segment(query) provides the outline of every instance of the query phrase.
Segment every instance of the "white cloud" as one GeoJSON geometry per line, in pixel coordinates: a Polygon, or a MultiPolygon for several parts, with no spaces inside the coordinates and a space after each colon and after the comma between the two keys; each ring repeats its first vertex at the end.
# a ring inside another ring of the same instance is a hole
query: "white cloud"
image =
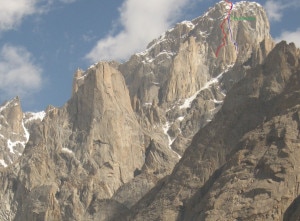
{"type": "Polygon", "coordinates": [[[61,2],[66,4],[73,3],[77,0],[60,0],[61,2]]]}
{"type": "Polygon", "coordinates": [[[64,3],[67,4],[75,2],[77,0],[0,0],[0,32],[9,30],[18,27],[26,16],[48,12],[51,6],[52,5],[56,2],[64,3]]]}
{"type": "Polygon", "coordinates": [[[76,2],[78,0],[44,0],[48,2],[48,5],[52,5],[52,4],[60,2],[66,4],[68,4],[76,2]]]}
{"type": "Polygon", "coordinates": [[[264,6],[264,7],[266,10],[268,17],[270,21],[281,21],[284,11],[285,10],[292,7],[296,8],[300,7],[300,1],[298,0],[267,0],[264,6]]]}
{"type": "Polygon", "coordinates": [[[120,22],[122,29],[118,34],[114,35],[110,34],[105,38],[98,41],[96,45],[85,57],[91,62],[96,62],[100,60],[109,60],[113,59],[122,60],[127,58],[132,54],[145,48],[148,42],[157,37],[179,18],[181,10],[192,0],[126,0],[119,10],[120,12],[120,22]]]}
{"type": "Polygon", "coordinates": [[[35,92],[39,90],[42,84],[42,69],[33,63],[31,54],[23,47],[18,47],[10,45],[4,45],[0,52],[0,84],[1,98],[13,97],[17,95],[24,97],[28,96],[35,92]]]}
{"type": "Polygon", "coordinates": [[[265,7],[267,14],[271,22],[272,21],[280,21],[282,16],[282,6],[277,2],[270,0],[272,1],[267,1],[264,7],[265,7]]]}
{"type": "Polygon", "coordinates": [[[1,4],[0,11],[0,31],[3,30],[8,30],[14,28],[21,23],[22,20],[25,16],[30,15],[36,12],[36,5],[38,1],[39,0],[17,0],[19,1],[13,0],[0,0],[0,6],[1,4]]]}
{"type": "Polygon", "coordinates": [[[275,39],[276,42],[278,42],[282,40],[284,40],[288,42],[288,43],[290,42],[294,42],[297,47],[300,48],[300,28],[299,28],[295,31],[286,31],[282,32],[280,36],[276,38],[275,39]]]}

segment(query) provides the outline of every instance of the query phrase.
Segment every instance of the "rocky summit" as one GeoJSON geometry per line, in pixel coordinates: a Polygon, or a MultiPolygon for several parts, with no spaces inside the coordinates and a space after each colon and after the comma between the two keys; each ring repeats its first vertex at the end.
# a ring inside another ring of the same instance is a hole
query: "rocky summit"
{"type": "Polygon", "coordinates": [[[128,61],[121,63],[114,61],[97,63],[86,70],[77,70],[74,75],[72,95],[69,101],[61,107],[50,106],[42,113],[23,113],[19,97],[0,105],[0,220],[7,221],[132,221],[251,220],[300,220],[299,186],[300,128],[300,50],[292,43],[281,42],[276,45],[269,34],[270,27],[265,10],[258,3],[242,1],[235,4],[231,14],[234,18],[256,18],[252,19],[236,19],[231,22],[232,36],[239,49],[229,40],[216,57],[216,51],[222,42],[222,31],[219,25],[227,15],[226,2],[220,1],[200,17],[179,23],[151,42],[145,51],[132,55],[128,61]]]}

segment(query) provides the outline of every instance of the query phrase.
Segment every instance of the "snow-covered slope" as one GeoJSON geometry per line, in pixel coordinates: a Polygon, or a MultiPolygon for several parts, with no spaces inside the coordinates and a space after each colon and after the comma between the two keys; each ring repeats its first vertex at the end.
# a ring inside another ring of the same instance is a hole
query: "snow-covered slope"
{"type": "Polygon", "coordinates": [[[6,102],[0,106],[0,167],[6,167],[15,162],[22,154],[26,145],[29,139],[31,124],[42,121],[45,115],[45,112],[41,112],[35,113],[31,112],[25,113],[22,112],[20,101],[18,97],[6,102]]]}

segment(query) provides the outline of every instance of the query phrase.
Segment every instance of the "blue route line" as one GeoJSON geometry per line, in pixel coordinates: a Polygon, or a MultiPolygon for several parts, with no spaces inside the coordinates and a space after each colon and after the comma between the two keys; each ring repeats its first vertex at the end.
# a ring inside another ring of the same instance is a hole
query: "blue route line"
{"type": "Polygon", "coordinates": [[[228,0],[223,0],[227,3],[230,4],[230,8],[227,14],[227,15],[220,25],[221,30],[223,35],[222,42],[218,47],[215,54],[217,58],[219,53],[219,52],[226,44],[226,40],[227,36],[224,30],[224,25],[227,19],[228,24],[228,28],[230,33],[231,41],[234,45],[237,53],[238,53],[238,44],[233,39],[232,31],[231,30],[230,19],[230,15],[233,7],[233,3],[228,0]]]}
{"type": "MultiPolygon", "coordinates": [[[[228,27],[230,34],[231,41],[234,45],[236,50],[237,53],[238,51],[238,46],[237,42],[233,40],[233,36],[231,28],[230,19],[231,16],[230,13],[227,19],[228,23],[228,27]]],[[[233,4],[231,4],[230,12],[232,10],[233,6],[233,4]]]]}

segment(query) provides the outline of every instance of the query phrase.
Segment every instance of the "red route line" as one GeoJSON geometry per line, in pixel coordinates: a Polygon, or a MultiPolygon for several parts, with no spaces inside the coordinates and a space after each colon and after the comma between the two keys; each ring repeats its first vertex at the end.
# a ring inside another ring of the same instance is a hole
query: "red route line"
{"type": "Polygon", "coordinates": [[[228,37],[227,36],[224,30],[224,27],[223,27],[226,21],[229,17],[232,9],[233,4],[229,0],[225,0],[229,5],[230,3],[230,8],[227,14],[227,16],[222,22],[220,26],[220,27],[222,31],[223,36],[222,40],[222,44],[219,45],[217,49],[215,54],[216,56],[217,58],[219,53],[219,52],[221,48],[225,46],[226,42],[226,40],[224,40],[228,37]]]}

